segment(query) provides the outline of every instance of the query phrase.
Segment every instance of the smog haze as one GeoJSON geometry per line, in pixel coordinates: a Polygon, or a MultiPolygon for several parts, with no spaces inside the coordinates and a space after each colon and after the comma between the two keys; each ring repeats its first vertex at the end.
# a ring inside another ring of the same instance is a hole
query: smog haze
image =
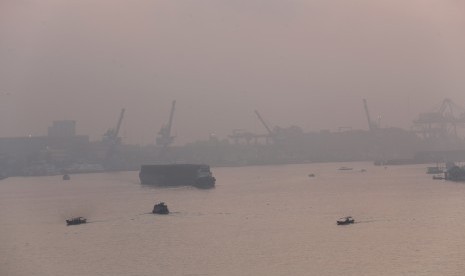
{"type": "Polygon", "coordinates": [[[125,143],[153,144],[157,132],[168,119],[172,100],[177,100],[173,131],[177,136],[176,145],[207,138],[211,132],[224,139],[235,129],[243,129],[257,133],[265,131],[253,112],[256,108],[272,126],[300,126],[305,131],[336,130],[343,125],[359,130],[367,128],[362,101],[366,97],[372,115],[381,117],[381,125],[409,128],[412,120],[421,112],[426,112],[440,105],[445,97],[465,107],[465,51],[465,3],[458,1],[403,0],[315,1],[240,0],[234,1],[29,1],[5,0],[0,3],[0,137],[43,135],[54,120],[77,120],[77,133],[88,135],[94,140],[100,139],[104,132],[115,125],[121,108],[126,108],[126,115],[121,132],[125,143]]]}

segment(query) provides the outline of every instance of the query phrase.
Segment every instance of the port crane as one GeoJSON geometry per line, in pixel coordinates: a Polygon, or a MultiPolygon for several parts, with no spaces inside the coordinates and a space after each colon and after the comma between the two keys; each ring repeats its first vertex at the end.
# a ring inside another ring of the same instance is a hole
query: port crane
{"type": "MultiPolygon", "coordinates": [[[[267,138],[272,138],[270,139],[274,142],[276,142],[276,135],[277,133],[270,128],[264,120],[260,114],[256,109],[255,111],[254,111],[259,120],[263,126],[264,126],[268,133],[267,138]]],[[[268,142],[268,139],[267,140],[268,142]]]]}
{"type": "Polygon", "coordinates": [[[123,108],[120,113],[120,115],[117,124],[115,128],[108,129],[106,133],[105,133],[103,137],[103,141],[107,146],[108,147],[106,153],[106,159],[110,159],[114,154],[117,146],[121,143],[121,139],[122,138],[118,137],[122,123],[124,117],[125,109],[123,108]]]}
{"type": "Polygon", "coordinates": [[[420,134],[421,137],[428,140],[435,139],[440,139],[444,140],[448,138],[452,138],[458,141],[458,136],[457,127],[465,127],[465,109],[457,105],[451,99],[445,98],[439,108],[433,111],[424,113],[420,113],[417,119],[413,121],[412,129],[416,132],[420,134]]]}
{"type": "Polygon", "coordinates": [[[365,99],[363,99],[364,108],[366,116],[368,123],[368,127],[370,132],[374,132],[379,126],[379,124],[371,120],[370,113],[368,107],[367,100],[365,99]]]}
{"type": "Polygon", "coordinates": [[[172,144],[174,141],[175,136],[171,136],[171,132],[175,109],[176,101],[175,99],[172,103],[169,120],[167,125],[163,125],[158,133],[158,135],[156,139],[156,145],[161,146],[165,148],[172,144]]]}
{"type": "Polygon", "coordinates": [[[122,122],[124,117],[125,109],[123,108],[120,113],[120,115],[117,124],[115,128],[108,129],[106,133],[104,135],[103,140],[108,143],[115,144],[115,145],[119,143],[120,142],[120,138],[118,137],[122,122]]]}

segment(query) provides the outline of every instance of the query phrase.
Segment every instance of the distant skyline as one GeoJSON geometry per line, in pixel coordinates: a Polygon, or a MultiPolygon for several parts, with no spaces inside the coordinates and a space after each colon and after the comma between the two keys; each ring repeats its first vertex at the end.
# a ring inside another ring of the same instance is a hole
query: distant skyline
{"type": "Polygon", "coordinates": [[[0,2],[0,137],[45,135],[53,120],[76,120],[78,134],[90,135],[92,140],[99,140],[107,129],[115,126],[121,108],[127,108],[121,132],[125,143],[154,144],[157,132],[168,119],[172,100],[177,100],[173,129],[178,145],[208,137],[213,132],[223,139],[236,128],[258,133],[266,133],[253,111],[257,108],[270,125],[285,127],[297,125],[305,131],[336,130],[343,125],[358,129],[368,129],[361,99],[366,98],[373,118],[381,115],[381,125],[408,128],[417,115],[439,106],[445,97],[465,107],[465,35],[465,2],[450,0],[368,0],[350,1],[300,0],[280,1],[276,0],[140,1],[105,0],[87,1],[61,1],[55,0],[33,1],[4,0],[0,2]]]}

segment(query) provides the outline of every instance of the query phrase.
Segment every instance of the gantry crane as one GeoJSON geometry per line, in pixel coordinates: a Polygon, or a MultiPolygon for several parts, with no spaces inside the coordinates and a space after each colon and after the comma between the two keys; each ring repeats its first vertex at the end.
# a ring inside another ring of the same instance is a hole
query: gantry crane
{"type": "Polygon", "coordinates": [[[419,114],[419,118],[413,121],[413,130],[420,134],[425,139],[446,139],[447,137],[458,138],[457,127],[465,127],[465,114],[464,109],[456,104],[451,99],[445,98],[440,107],[435,111],[419,114]]]}

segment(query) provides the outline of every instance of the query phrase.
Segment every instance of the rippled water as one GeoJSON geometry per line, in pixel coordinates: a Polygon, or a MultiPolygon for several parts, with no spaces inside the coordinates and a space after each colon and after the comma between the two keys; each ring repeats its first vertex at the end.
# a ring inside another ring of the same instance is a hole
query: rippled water
{"type": "Polygon", "coordinates": [[[217,188],[209,190],[199,190],[191,187],[171,188],[149,188],[140,186],[136,172],[72,175],[70,181],[62,181],[61,177],[9,178],[0,182],[0,275],[271,275],[463,275],[465,268],[465,184],[432,180],[424,165],[389,167],[376,167],[366,163],[336,163],[211,169],[217,179],[217,188]],[[166,202],[172,213],[166,216],[150,215],[153,205],[160,201],[166,202]],[[76,226],[66,226],[65,219],[73,216],[85,216],[90,223],[76,226]],[[358,223],[346,226],[336,226],[337,218],[351,214],[358,223]],[[353,167],[354,171],[338,171],[339,166],[353,167]],[[307,177],[312,172],[316,177],[307,177]]]}

